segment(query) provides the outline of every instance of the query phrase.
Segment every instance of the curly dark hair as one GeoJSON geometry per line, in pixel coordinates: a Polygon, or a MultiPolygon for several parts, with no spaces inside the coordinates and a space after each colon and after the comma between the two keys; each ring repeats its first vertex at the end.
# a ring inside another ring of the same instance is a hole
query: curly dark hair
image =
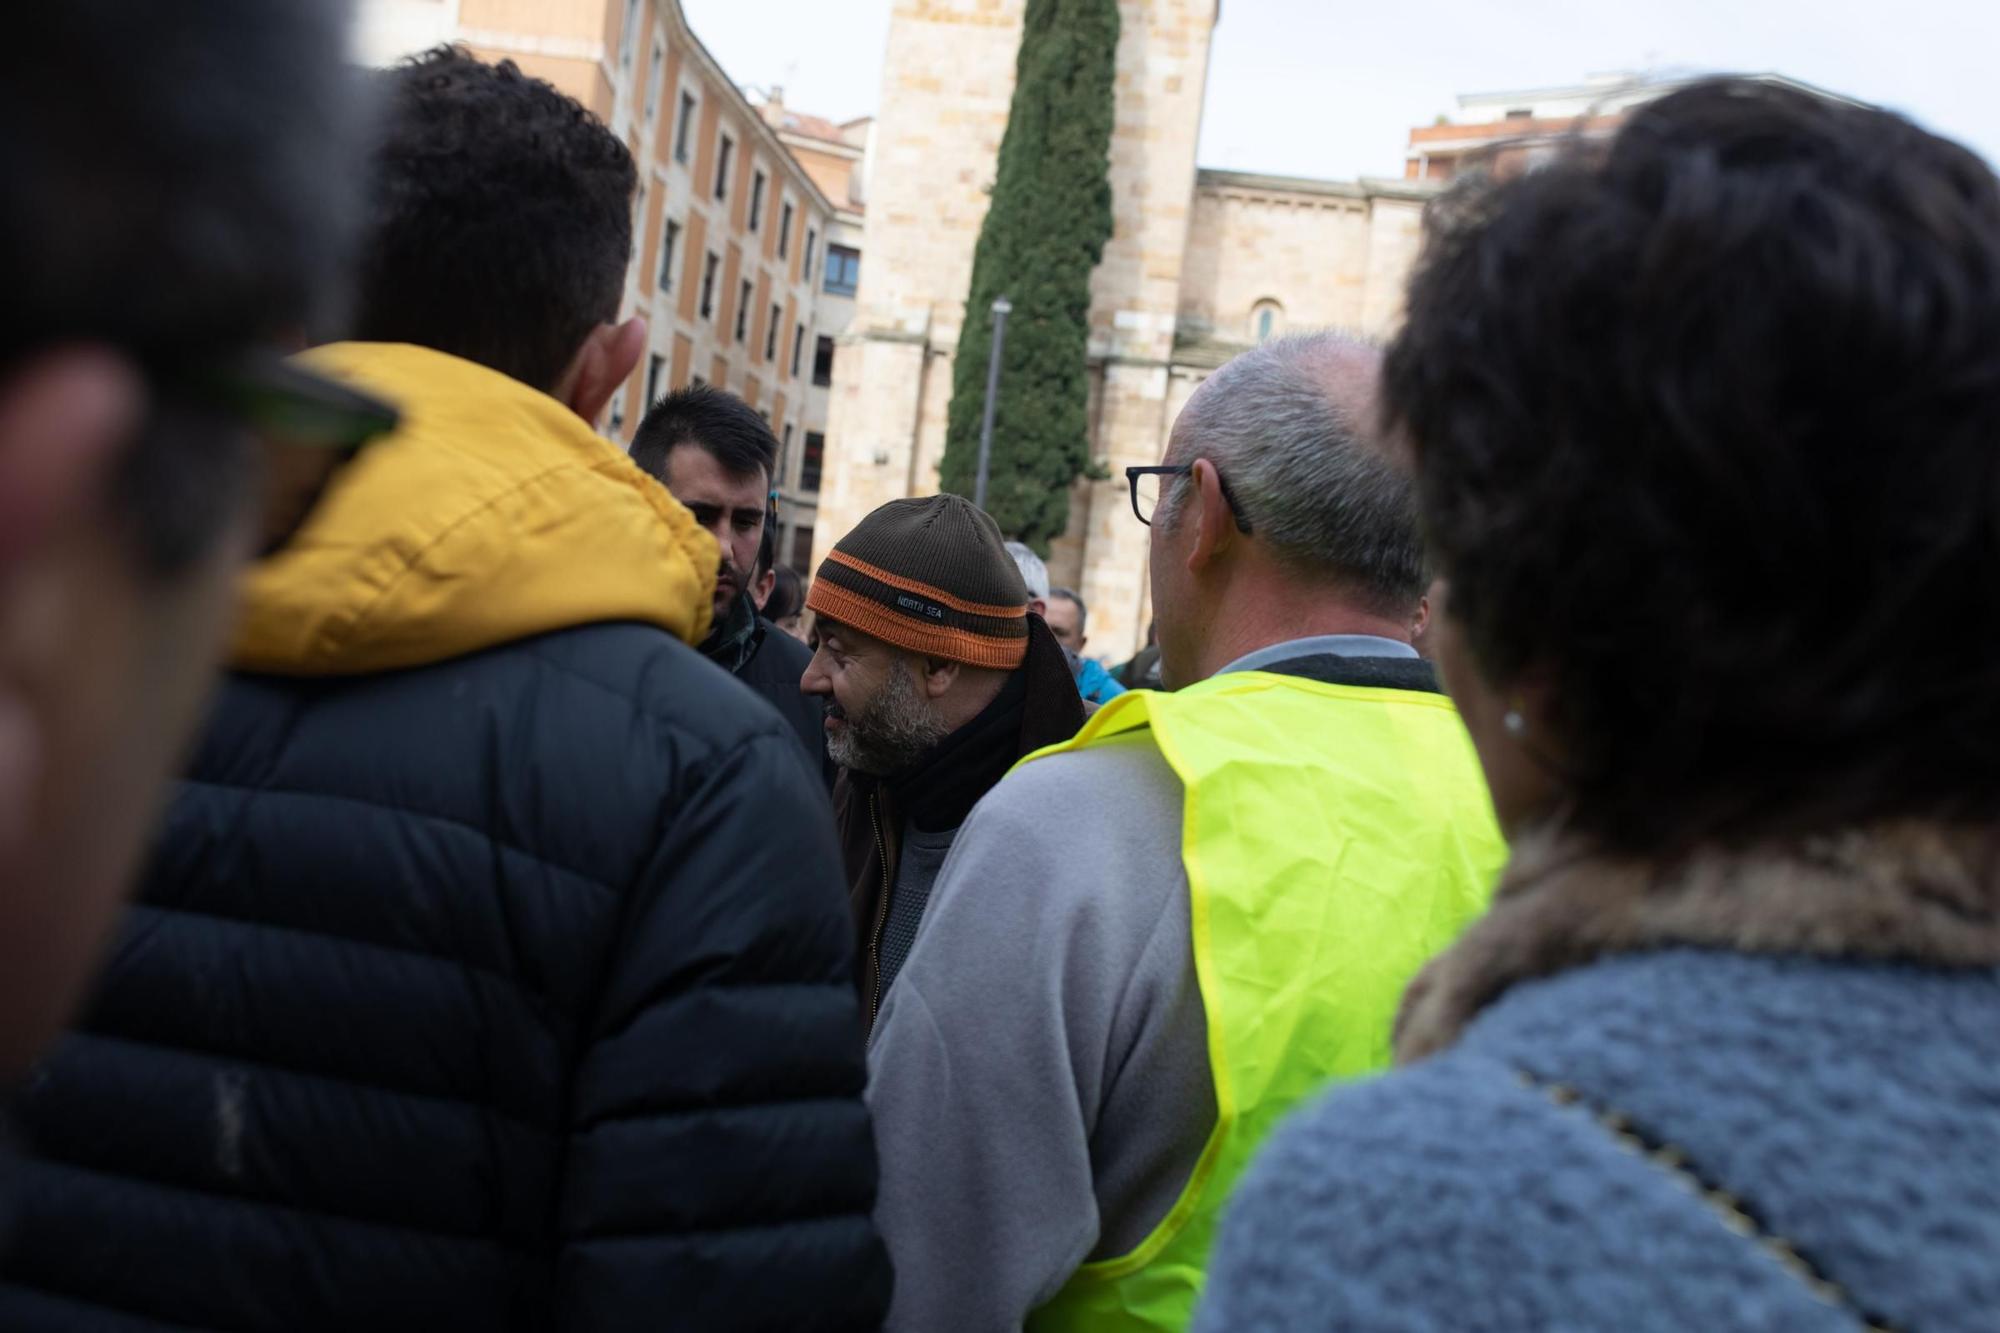
{"type": "Polygon", "coordinates": [[[1401,333],[1386,356],[1385,411],[1407,429],[1417,454],[1427,534],[1452,586],[1448,605],[1479,671],[1499,688],[1532,682],[1548,694],[1548,755],[1565,776],[1576,826],[1615,850],[1654,855],[1704,839],[1779,836],[1904,815],[1990,818],[2000,806],[2000,185],[1975,155],[1888,112],[1782,87],[1726,78],[1692,86],[1638,110],[1606,149],[1576,149],[1547,169],[1457,194],[1434,218],[1401,333]]]}
{"type": "Polygon", "coordinates": [[[363,339],[414,343],[464,357],[543,390],[556,384],[591,328],[616,318],[632,243],[631,203],[638,175],[628,147],[578,102],[506,61],[489,65],[454,47],[439,47],[385,72],[383,131],[373,161],[368,232],[360,270],[354,335],[363,339]]]}

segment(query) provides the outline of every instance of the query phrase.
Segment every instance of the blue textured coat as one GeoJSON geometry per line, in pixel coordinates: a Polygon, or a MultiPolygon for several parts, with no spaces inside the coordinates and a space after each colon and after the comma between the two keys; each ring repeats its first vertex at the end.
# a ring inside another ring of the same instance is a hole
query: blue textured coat
{"type": "Polygon", "coordinates": [[[1246,1177],[1216,1253],[1197,1327],[1207,1333],[1357,1329],[1823,1330],[1861,1327],[1864,1316],[1923,1333],[2000,1329],[2000,974],[1671,949],[1630,955],[1513,987],[1440,1056],[1367,1084],[1342,1088],[1291,1120],[1246,1177]],[[1769,1242],[1781,1240],[1805,1260],[1796,1272],[1769,1242]],[[1604,1123],[1613,1112],[1629,1120],[1629,1132],[1604,1123]]]}

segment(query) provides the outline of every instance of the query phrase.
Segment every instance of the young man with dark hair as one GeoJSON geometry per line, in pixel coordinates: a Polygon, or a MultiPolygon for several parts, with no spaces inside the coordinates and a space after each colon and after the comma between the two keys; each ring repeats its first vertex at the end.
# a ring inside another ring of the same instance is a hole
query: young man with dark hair
{"type": "Polygon", "coordinates": [[[631,455],[644,471],[662,481],[720,546],[720,558],[712,607],[712,628],[699,650],[772,704],[797,733],[814,769],[830,787],[838,771],[827,754],[821,704],[801,691],[801,679],[812,656],[803,644],[762,617],[754,592],[773,554],[770,521],[771,491],[779,446],[767,423],[739,397],[711,386],[695,385],[664,395],[648,410],[636,432],[631,455]]]}
{"type": "Polygon", "coordinates": [[[636,168],[622,144],[572,100],[515,68],[440,49],[379,77],[384,112],[357,315],[372,340],[317,348],[306,362],[402,401],[406,424],[343,472],[296,539],[248,578],[226,687],[166,825],[132,928],[80,1029],[57,1050],[23,1104],[36,1144],[0,1303],[0,1326],[376,1329],[873,1328],[889,1281],[870,1216],[876,1167],[861,1091],[860,1026],[827,803],[778,717],[687,647],[707,632],[715,549],[682,507],[590,427],[643,348],[643,325],[616,322],[636,168]]]}
{"type": "Polygon", "coordinates": [[[271,347],[284,333],[322,315],[349,251],[361,118],[336,54],[345,42],[345,4],[224,0],[192,7],[71,0],[10,11],[8,41],[0,47],[0,312],[0,1103],[77,1002],[111,927],[165,782],[197,720],[228,621],[236,572],[252,549],[278,542],[345,451],[394,422],[389,410],[281,362],[271,347]]]}

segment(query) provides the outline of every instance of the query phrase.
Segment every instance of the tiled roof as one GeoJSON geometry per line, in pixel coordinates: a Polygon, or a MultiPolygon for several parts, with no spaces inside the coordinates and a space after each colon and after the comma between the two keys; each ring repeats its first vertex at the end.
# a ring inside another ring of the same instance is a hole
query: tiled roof
{"type": "Polygon", "coordinates": [[[805,137],[838,144],[844,142],[842,126],[824,118],[786,110],[779,127],[784,130],[805,137]]]}

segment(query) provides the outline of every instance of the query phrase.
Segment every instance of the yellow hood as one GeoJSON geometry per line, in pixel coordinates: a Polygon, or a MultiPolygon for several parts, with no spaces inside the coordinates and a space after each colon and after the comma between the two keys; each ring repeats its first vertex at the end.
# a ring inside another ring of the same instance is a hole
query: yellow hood
{"type": "Polygon", "coordinates": [[[631,620],[655,624],[694,644],[708,632],[718,547],[666,490],[562,403],[500,373],[440,352],[409,345],[344,343],[308,351],[300,361],[398,404],[404,420],[396,432],[372,444],[338,476],[295,539],[249,573],[231,661],[239,670],[296,675],[360,674],[428,664],[552,630],[600,621],[631,620]]]}

